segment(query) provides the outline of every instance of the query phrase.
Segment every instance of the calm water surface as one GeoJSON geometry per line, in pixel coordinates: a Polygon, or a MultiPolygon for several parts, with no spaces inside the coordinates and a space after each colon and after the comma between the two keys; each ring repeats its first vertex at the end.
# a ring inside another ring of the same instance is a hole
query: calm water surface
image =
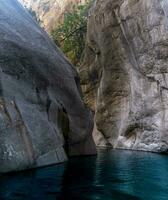
{"type": "Polygon", "coordinates": [[[67,163],[46,168],[2,176],[0,178],[0,200],[76,200],[168,200],[168,156],[149,153],[139,152],[124,151],[104,149],[98,151],[98,156],[96,157],[73,158],[67,163]]]}

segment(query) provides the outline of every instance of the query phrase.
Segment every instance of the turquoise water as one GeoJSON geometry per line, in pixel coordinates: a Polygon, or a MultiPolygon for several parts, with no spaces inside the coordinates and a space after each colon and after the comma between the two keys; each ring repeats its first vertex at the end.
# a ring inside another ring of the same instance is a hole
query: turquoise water
{"type": "Polygon", "coordinates": [[[98,151],[98,157],[73,158],[67,163],[40,169],[2,176],[0,178],[0,200],[76,200],[168,200],[168,156],[142,152],[137,152],[103,149],[98,151]]]}

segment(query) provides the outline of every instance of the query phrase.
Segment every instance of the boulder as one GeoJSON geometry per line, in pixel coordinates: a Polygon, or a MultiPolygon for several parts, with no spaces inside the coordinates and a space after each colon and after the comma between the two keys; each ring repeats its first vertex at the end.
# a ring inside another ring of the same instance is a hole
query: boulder
{"type": "Polygon", "coordinates": [[[96,154],[95,146],[91,134],[93,127],[92,115],[82,101],[78,75],[74,67],[69,62],[62,53],[49,38],[47,34],[43,31],[22,6],[15,0],[0,0],[0,145],[0,172],[6,172],[20,170],[37,167],[63,162],[67,160],[67,155],[85,155],[96,154]],[[64,147],[65,147],[67,154],[65,152],[64,147]]]}

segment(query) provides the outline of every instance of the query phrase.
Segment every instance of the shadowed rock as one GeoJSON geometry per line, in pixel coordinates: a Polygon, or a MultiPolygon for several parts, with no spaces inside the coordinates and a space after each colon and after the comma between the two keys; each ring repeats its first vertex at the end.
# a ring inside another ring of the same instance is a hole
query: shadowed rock
{"type": "Polygon", "coordinates": [[[87,110],[82,101],[79,90],[78,75],[73,67],[40,27],[36,23],[31,17],[16,0],[0,0],[0,145],[0,172],[5,172],[12,171],[58,163],[65,161],[67,157],[62,146],[66,146],[69,155],[86,155],[95,153],[95,147],[91,135],[93,125],[91,113],[87,110]],[[60,122],[67,121],[68,125],[66,129],[62,127],[67,124],[60,122]],[[64,140],[63,133],[65,129],[67,131],[64,140]],[[63,112],[66,119],[62,120],[63,116],[63,112]]]}

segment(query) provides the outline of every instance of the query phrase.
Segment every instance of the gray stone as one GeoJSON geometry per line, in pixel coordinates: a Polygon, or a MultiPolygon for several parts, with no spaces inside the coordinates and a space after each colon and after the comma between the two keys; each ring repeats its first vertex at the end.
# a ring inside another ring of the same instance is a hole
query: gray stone
{"type": "Polygon", "coordinates": [[[46,33],[42,30],[32,18],[16,0],[0,0],[0,145],[0,172],[14,171],[51,164],[63,162],[68,160],[63,148],[64,144],[68,145],[68,151],[70,155],[86,155],[96,153],[94,143],[91,137],[91,133],[93,128],[93,122],[91,113],[85,106],[81,99],[80,92],[78,91],[79,85],[77,72],[74,68],[50,39],[46,33]],[[69,125],[69,131],[66,138],[64,139],[62,128],[62,124],[60,125],[61,112],[66,114],[69,125]],[[88,148],[83,148],[83,146],[88,146],[88,148]]]}

